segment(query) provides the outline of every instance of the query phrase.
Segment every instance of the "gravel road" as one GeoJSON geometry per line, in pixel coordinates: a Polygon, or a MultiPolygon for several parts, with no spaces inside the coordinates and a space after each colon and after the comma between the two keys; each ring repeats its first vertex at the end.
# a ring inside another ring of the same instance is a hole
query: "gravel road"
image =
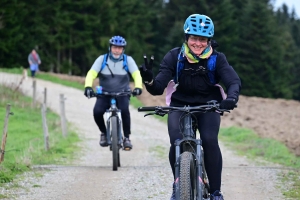
{"type": "MultiPolygon", "coordinates": [[[[108,148],[102,148],[98,145],[99,137],[99,131],[93,120],[92,111],[96,99],[88,99],[83,95],[83,91],[37,79],[37,99],[42,102],[44,87],[48,92],[47,106],[55,112],[59,114],[59,94],[64,94],[66,98],[66,118],[78,132],[83,140],[82,145],[82,154],[79,159],[69,165],[59,166],[39,166],[44,176],[37,178],[30,173],[19,183],[23,188],[6,190],[0,188],[1,193],[9,193],[19,200],[80,200],[85,199],[94,200],[142,200],[147,199],[164,200],[169,199],[172,187],[172,176],[168,161],[168,154],[169,142],[166,125],[152,117],[143,118],[144,113],[139,113],[135,108],[131,107],[132,127],[131,139],[133,144],[133,150],[128,152],[121,151],[121,167],[116,171],[112,171],[112,155],[108,148]]],[[[221,148],[223,155],[223,174],[222,189],[225,199],[235,200],[240,199],[247,200],[284,199],[278,188],[279,181],[277,175],[281,171],[274,166],[256,165],[245,158],[238,156],[221,143],[221,148]]],[[[4,73],[0,73],[0,84],[17,84],[22,76],[4,73]]],[[[32,96],[32,79],[28,78],[21,86],[22,91],[27,95],[32,96]]]]}

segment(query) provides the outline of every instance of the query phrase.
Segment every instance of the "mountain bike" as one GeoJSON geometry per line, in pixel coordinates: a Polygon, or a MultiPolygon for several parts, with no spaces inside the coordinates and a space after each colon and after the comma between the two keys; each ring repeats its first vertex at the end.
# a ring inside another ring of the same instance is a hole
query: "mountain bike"
{"type": "Polygon", "coordinates": [[[205,105],[198,106],[172,107],[163,107],[159,106],[153,107],[139,107],[138,110],[139,112],[146,111],[155,111],[145,115],[145,117],[149,115],[156,115],[163,116],[172,112],[182,112],[183,114],[180,120],[179,124],[183,137],[181,140],[175,140],[175,153],[176,157],[175,168],[175,188],[176,200],[202,200],[210,198],[209,189],[209,181],[206,172],[204,162],[204,152],[202,147],[202,143],[201,139],[196,137],[197,125],[196,118],[193,113],[219,112],[221,115],[224,112],[229,112],[229,110],[221,109],[219,108],[219,104],[214,100],[209,102],[205,105]]]}
{"type": "Polygon", "coordinates": [[[117,108],[116,104],[116,100],[118,96],[131,96],[132,92],[130,90],[126,91],[116,92],[105,92],[97,93],[97,89],[94,97],[107,96],[111,97],[110,101],[111,105],[109,109],[105,112],[106,128],[106,133],[107,143],[110,148],[111,152],[112,150],[113,171],[117,171],[118,167],[122,166],[121,165],[120,160],[120,149],[123,149],[123,142],[122,125],[121,110],[117,108]]]}

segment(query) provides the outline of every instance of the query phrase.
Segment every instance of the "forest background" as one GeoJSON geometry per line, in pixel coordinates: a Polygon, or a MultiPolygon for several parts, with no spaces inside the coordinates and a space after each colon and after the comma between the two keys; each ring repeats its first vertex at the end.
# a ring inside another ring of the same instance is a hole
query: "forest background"
{"type": "Polygon", "coordinates": [[[155,55],[155,74],[159,67],[159,63],[167,52],[174,47],[180,47],[184,41],[183,25],[186,18],[191,14],[197,13],[211,16],[215,26],[215,35],[213,39],[219,43],[218,51],[225,53],[230,64],[235,68],[242,80],[242,95],[272,98],[279,98],[300,100],[300,20],[294,10],[290,10],[286,4],[275,10],[272,1],[266,0],[168,0],[128,0],[124,1],[114,0],[41,0],[37,1],[29,0],[0,0],[0,67],[9,68],[23,67],[28,68],[27,56],[32,49],[36,48],[42,60],[40,70],[50,72],[81,76],[85,76],[96,58],[100,55],[108,52],[108,40],[114,35],[120,35],[126,38],[127,44],[125,53],[132,56],[138,65],[143,64],[143,54],[155,55]]]}

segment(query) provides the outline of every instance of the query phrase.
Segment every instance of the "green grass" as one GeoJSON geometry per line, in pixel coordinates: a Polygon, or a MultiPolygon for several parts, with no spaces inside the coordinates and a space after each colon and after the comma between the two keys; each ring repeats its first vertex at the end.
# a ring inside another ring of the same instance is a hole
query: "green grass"
{"type": "Polygon", "coordinates": [[[31,99],[18,92],[14,92],[9,88],[0,85],[0,128],[4,127],[4,120],[6,113],[6,108],[7,104],[11,105],[10,111],[14,113],[9,118],[5,151],[4,162],[1,163],[0,168],[0,184],[9,182],[13,180],[17,174],[30,170],[32,165],[53,164],[64,164],[72,161],[75,157],[75,153],[79,151],[77,144],[80,140],[77,134],[70,129],[66,138],[62,136],[59,116],[48,110],[47,113],[47,121],[49,133],[49,142],[50,150],[45,152],[41,112],[39,108],[31,108],[31,99]]]}
{"type": "Polygon", "coordinates": [[[156,156],[162,159],[166,158],[166,156],[168,152],[168,149],[170,149],[164,146],[158,145],[157,145],[155,146],[154,146],[150,148],[149,147],[149,151],[155,153],[156,156]]]}
{"type": "Polygon", "coordinates": [[[143,105],[141,101],[138,101],[140,100],[136,97],[131,97],[130,100],[130,104],[135,108],[142,107],[143,105]]]}
{"type": "Polygon", "coordinates": [[[19,67],[21,68],[1,68],[0,66],[0,72],[4,72],[16,74],[22,74],[23,70],[23,68],[19,67]]]}
{"type": "MultiPolygon", "coordinates": [[[[36,74],[36,78],[48,81],[59,84],[64,85],[70,87],[76,88],[82,90],[84,89],[84,85],[80,83],[72,81],[65,80],[61,79],[54,75],[49,74],[47,73],[39,72],[36,74]]],[[[20,74],[21,76],[23,69],[21,68],[13,68],[9,69],[5,68],[0,68],[0,71],[9,73],[20,74]]],[[[28,70],[27,69],[28,73],[28,77],[30,75],[30,71],[28,70]]]]}
{"type": "MultiPolygon", "coordinates": [[[[130,102],[131,105],[135,108],[141,107],[144,106],[141,101],[137,98],[135,97],[131,97],[130,102]]],[[[156,115],[150,115],[164,122],[167,122],[167,115],[163,116],[163,117],[156,115]]],[[[149,112],[144,112],[142,113],[146,114],[149,112]]]]}
{"type": "Polygon", "coordinates": [[[8,198],[8,196],[1,194],[0,195],[0,199],[4,199],[8,198]]]}
{"type": "Polygon", "coordinates": [[[39,73],[37,76],[37,78],[41,79],[55,83],[63,85],[70,87],[76,88],[82,90],[84,89],[84,85],[80,83],[66,80],[61,79],[53,75],[45,73],[39,73]]]}
{"type": "Polygon", "coordinates": [[[237,128],[232,126],[231,128],[221,129],[220,134],[220,139],[225,142],[230,144],[230,146],[237,150],[240,154],[245,155],[253,159],[258,157],[270,162],[282,165],[289,167],[292,167],[300,169],[300,158],[291,153],[287,147],[283,144],[273,139],[265,138],[260,137],[252,131],[248,129],[237,128]]]}
{"type": "Polygon", "coordinates": [[[292,199],[300,199],[300,158],[291,153],[287,147],[283,144],[273,139],[259,137],[256,133],[252,131],[252,130],[234,127],[227,128],[221,129],[219,137],[226,145],[233,149],[241,155],[246,155],[250,159],[254,160],[258,158],[261,160],[267,161],[273,163],[278,164],[284,167],[289,167],[288,172],[282,172],[281,176],[283,185],[282,183],[281,189],[285,197],[292,199]],[[287,187],[287,183],[289,186],[287,187]]]}
{"type": "Polygon", "coordinates": [[[300,199],[300,172],[298,171],[287,171],[289,172],[284,172],[280,175],[282,175],[282,181],[284,184],[286,188],[286,189],[283,193],[286,197],[294,199],[300,199]]]}

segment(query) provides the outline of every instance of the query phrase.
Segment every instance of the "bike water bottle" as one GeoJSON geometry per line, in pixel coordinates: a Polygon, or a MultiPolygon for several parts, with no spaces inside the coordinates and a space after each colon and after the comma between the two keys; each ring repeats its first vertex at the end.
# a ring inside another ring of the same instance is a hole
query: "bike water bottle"
{"type": "Polygon", "coordinates": [[[96,94],[102,94],[102,86],[96,86],[96,94]]]}

